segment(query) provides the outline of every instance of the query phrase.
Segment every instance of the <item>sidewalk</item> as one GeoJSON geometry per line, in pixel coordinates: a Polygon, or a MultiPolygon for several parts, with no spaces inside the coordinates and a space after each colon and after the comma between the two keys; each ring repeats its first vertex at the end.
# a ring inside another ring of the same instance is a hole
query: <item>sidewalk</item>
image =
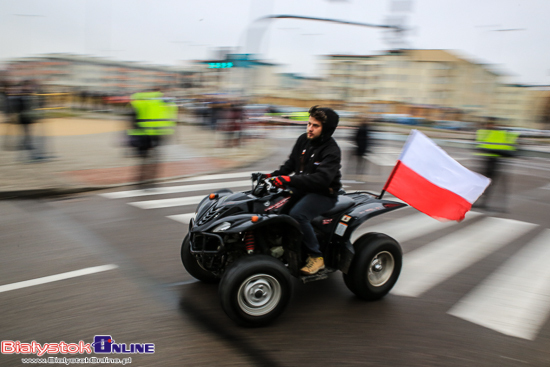
{"type": "MultiPolygon", "coordinates": [[[[0,199],[62,195],[134,184],[134,180],[138,159],[131,156],[132,150],[125,145],[127,121],[122,117],[110,114],[100,114],[96,113],[78,117],[47,119],[33,125],[33,134],[43,138],[49,159],[33,163],[23,162],[23,151],[10,150],[20,139],[20,126],[6,123],[4,117],[0,113],[0,199]]],[[[158,177],[159,181],[238,169],[249,165],[266,157],[276,144],[274,139],[252,139],[245,142],[241,147],[224,148],[224,134],[189,124],[182,124],[177,127],[175,135],[169,139],[168,143],[160,148],[162,159],[158,177]]],[[[473,145],[472,136],[462,140],[456,140],[459,134],[445,131],[430,131],[426,133],[440,145],[469,148],[473,145]]],[[[392,126],[384,128],[381,139],[398,140],[405,141],[411,126],[392,126]]],[[[519,152],[521,156],[550,158],[550,146],[546,144],[521,147],[519,152]]]]}
{"type": "MultiPolygon", "coordinates": [[[[42,138],[49,158],[43,161],[32,162],[24,161],[24,151],[8,149],[19,140],[19,126],[3,123],[0,126],[0,199],[62,195],[134,184],[134,180],[138,159],[131,156],[132,150],[125,146],[125,130],[127,123],[124,119],[110,115],[89,117],[47,119],[33,125],[34,134],[42,138]]],[[[222,134],[196,126],[185,124],[177,126],[175,135],[164,145],[160,147],[161,157],[158,181],[236,169],[247,166],[267,156],[273,144],[270,140],[260,139],[251,139],[243,143],[241,147],[225,148],[222,134]]]]}

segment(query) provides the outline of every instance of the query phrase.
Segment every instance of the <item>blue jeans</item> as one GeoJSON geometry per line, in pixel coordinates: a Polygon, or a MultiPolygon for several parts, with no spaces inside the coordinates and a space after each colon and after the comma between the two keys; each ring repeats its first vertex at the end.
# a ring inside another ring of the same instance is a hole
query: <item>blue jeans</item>
{"type": "Polygon", "coordinates": [[[314,193],[302,193],[294,191],[294,199],[298,200],[289,213],[291,217],[298,221],[300,228],[303,233],[303,242],[309,254],[313,257],[317,257],[322,256],[319,243],[315,234],[311,221],[316,217],[334,207],[338,199],[314,193]]]}

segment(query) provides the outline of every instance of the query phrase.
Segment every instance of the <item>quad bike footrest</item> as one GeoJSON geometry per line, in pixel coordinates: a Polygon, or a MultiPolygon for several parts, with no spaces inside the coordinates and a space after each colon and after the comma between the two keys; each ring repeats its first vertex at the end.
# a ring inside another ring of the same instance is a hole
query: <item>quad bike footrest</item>
{"type": "Polygon", "coordinates": [[[325,269],[319,270],[316,274],[310,275],[301,275],[300,278],[304,284],[306,283],[315,281],[320,280],[327,279],[330,273],[332,273],[336,271],[336,269],[335,269],[327,267],[325,269]]]}

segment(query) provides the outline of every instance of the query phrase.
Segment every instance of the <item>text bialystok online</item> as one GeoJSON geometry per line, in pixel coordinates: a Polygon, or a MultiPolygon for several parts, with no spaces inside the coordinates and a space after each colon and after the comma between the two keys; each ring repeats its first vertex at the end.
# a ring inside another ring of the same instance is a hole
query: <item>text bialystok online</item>
{"type": "Polygon", "coordinates": [[[109,335],[95,335],[93,343],[86,343],[82,340],[77,343],[67,343],[63,341],[56,343],[46,343],[42,344],[35,341],[28,343],[23,343],[19,341],[5,340],[2,341],[0,350],[2,354],[34,354],[38,356],[42,356],[46,354],[115,354],[151,354],[155,353],[155,345],[152,343],[115,343],[115,340],[109,335]]]}
{"type": "Polygon", "coordinates": [[[64,357],[48,357],[46,358],[22,358],[21,362],[24,364],[62,364],[66,365],[75,364],[120,364],[124,365],[133,363],[131,357],[122,358],[100,357],[88,357],[80,358],[74,357],[70,358],[64,357]]]}

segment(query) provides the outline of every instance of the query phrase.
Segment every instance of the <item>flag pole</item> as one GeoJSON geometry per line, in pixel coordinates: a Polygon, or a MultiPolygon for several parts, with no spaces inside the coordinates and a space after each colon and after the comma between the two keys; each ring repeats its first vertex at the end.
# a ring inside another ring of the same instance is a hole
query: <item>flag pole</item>
{"type": "Polygon", "coordinates": [[[378,199],[382,199],[382,198],[394,175],[397,170],[397,169],[401,163],[401,162],[402,161],[398,160],[392,171],[385,184],[379,196],[378,195],[378,199]]]}

